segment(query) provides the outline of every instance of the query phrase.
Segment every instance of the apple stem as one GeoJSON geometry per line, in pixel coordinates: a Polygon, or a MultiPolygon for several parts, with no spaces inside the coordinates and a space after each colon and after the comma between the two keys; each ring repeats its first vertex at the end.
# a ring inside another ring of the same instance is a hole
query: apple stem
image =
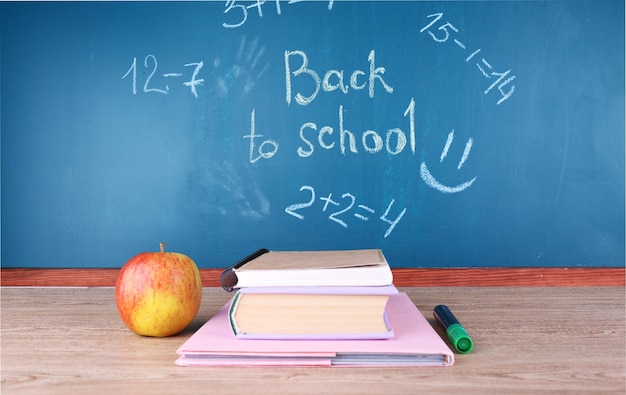
{"type": "Polygon", "coordinates": [[[163,253],[165,248],[165,244],[164,242],[160,242],[160,252],[163,253]]]}

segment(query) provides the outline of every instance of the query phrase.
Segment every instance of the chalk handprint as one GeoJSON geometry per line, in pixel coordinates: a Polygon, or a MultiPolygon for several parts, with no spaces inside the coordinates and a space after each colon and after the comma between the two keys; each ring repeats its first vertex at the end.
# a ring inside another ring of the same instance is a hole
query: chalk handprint
{"type": "Polygon", "coordinates": [[[219,71],[222,66],[222,60],[218,55],[214,61],[214,67],[219,74],[217,78],[217,88],[220,94],[225,96],[232,90],[241,87],[241,92],[248,94],[252,90],[261,77],[269,67],[269,63],[262,63],[262,58],[264,54],[266,47],[260,44],[257,37],[249,43],[245,35],[241,38],[239,47],[236,55],[234,64],[229,67],[225,72],[221,73],[219,71]]]}
{"type": "Polygon", "coordinates": [[[206,168],[196,170],[189,177],[190,185],[193,195],[197,200],[194,205],[196,214],[219,214],[231,217],[239,216],[252,220],[260,220],[270,215],[270,202],[261,186],[249,173],[247,168],[238,169],[231,161],[226,162],[215,162],[207,164],[206,168]]]}

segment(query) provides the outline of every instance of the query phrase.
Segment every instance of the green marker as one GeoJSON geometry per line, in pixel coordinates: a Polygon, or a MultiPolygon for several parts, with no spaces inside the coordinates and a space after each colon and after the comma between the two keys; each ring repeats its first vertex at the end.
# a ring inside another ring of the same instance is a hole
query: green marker
{"type": "Polygon", "coordinates": [[[446,305],[439,305],[434,308],[434,317],[446,330],[448,338],[456,350],[461,353],[467,353],[471,351],[473,347],[473,342],[467,332],[448,308],[446,305]]]}

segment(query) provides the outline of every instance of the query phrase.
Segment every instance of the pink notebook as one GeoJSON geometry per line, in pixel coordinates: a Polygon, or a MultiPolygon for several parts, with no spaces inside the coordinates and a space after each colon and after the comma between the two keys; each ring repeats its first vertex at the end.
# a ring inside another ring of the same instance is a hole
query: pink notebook
{"type": "Polygon", "coordinates": [[[272,366],[285,365],[342,366],[451,366],[454,362],[454,354],[405,293],[399,293],[391,296],[387,306],[387,314],[390,325],[394,328],[395,338],[379,340],[256,340],[236,338],[231,329],[228,316],[229,302],[194,334],[177,350],[178,357],[176,364],[182,366],[208,366],[231,365],[272,366]]]}

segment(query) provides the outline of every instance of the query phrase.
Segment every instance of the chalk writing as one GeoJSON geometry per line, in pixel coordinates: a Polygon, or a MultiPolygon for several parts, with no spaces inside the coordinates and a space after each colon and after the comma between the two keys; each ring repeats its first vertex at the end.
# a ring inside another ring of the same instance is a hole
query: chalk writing
{"type": "Polygon", "coordinates": [[[251,131],[249,135],[242,136],[250,139],[249,148],[249,159],[250,163],[256,163],[260,158],[268,159],[273,157],[276,153],[279,147],[278,143],[276,141],[269,139],[265,140],[256,148],[256,138],[265,137],[260,134],[256,134],[255,117],[255,110],[253,109],[251,113],[251,131]]]}
{"type": "MultiPolygon", "coordinates": [[[[397,155],[403,152],[407,144],[407,134],[401,129],[397,127],[388,129],[385,135],[385,139],[375,130],[369,129],[363,132],[360,139],[351,131],[345,127],[343,105],[339,105],[337,129],[327,125],[320,128],[313,122],[308,122],[302,125],[299,132],[300,137],[304,145],[296,149],[299,157],[309,157],[314,153],[315,145],[312,141],[316,141],[321,149],[331,150],[338,144],[341,154],[345,156],[348,151],[353,154],[357,154],[362,151],[372,155],[383,151],[391,155],[397,155]]],[[[415,155],[415,114],[414,109],[415,103],[412,97],[411,101],[404,113],[405,117],[409,116],[409,131],[410,149],[415,155]]]]}
{"type": "MultiPolygon", "coordinates": [[[[170,90],[169,85],[164,83],[160,84],[155,84],[154,77],[158,75],[158,62],[154,55],[149,54],[144,59],[143,65],[149,72],[143,84],[143,92],[148,93],[153,92],[168,95],[170,90]]],[[[182,85],[190,88],[192,94],[197,98],[198,96],[196,86],[204,84],[204,79],[199,79],[198,75],[204,64],[202,61],[194,63],[187,63],[182,66],[187,67],[193,67],[193,71],[190,79],[181,83],[182,85]]],[[[137,95],[137,59],[135,56],[127,72],[120,79],[124,79],[130,76],[132,80],[132,94],[137,95]]],[[[159,75],[166,79],[174,79],[183,77],[183,73],[175,72],[167,72],[159,75]]]]}
{"type": "MultiPolygon", "coordinates": [[[[497,102],[498,105],[507,100],[515,91],[515,85],[507,86],[516,79],[516,75],[510,75],[511,71],[510,69],[503,72],[494,71],[493,66],[484,57],[480,57],[480,61],[475,63],[482,76],[492,82],[483,93],[486,95],[495,88],[500,92],[501,96],[497,102]]],[[[427,16],[427,18],[434,18],[430,22],[420,30],[420,33],[427,32],[435,42],[442,43],[447,42],[452,34],[456,34],[460,31],[448,21],[440,25],[434,32],[431,28],[443,18],[443,13],[435,13],[427,16]]],[[[483,50],[479,48],[473,51],[470,55],[465,58],[465,62],[468,63],[483,50]]],[[[463,50],[467,49],[466,45],[456,37],[452,41],[463,50]]]]}
{"type": "Polygon", "coordinates": [[[362,90],[368,87],[368,93],[370,98],[374,98],[375,94],[375,84],[378,80],[386,92],[393,93],[393,88],[385,82],[382,76],[386,71],[385,67],[376,67],[375,62],[375,51],[371,50],[367,58],[369,63],[368,73],[358,69],[353,71],[350,76],[348,84],[344,70],[337,70],[333,69],[325,72],[323,79],[320,79],[319,73],[308,67],[308,57],[304,51],[298,50],[293,51],[285,51],[284,60],[286,82],[285,80],[286,101],[288,105],[292,102],[292,77],[296,77],[302,75],[309,76],[314,87],[308,96],[306,96],[299,92],[294,95],[295,102],[303,107],[309,104],[317,97],[321,87],[325,92],[329,92],[338,90],[346,94],[351,90],[362,90]],[[292,57],[297,57],[301,60],[299,68],[292,72],[292,68],[290,62],[292,57]],[[364,82],[363,77],[367,75],[368,77],[364,82]]]}
{"type": "MultiPolygon", "coordinates": [[[[416,154],[415,107],[415,101],[412,97],[410,102],[403,114],[408,120],[409,127],[408,134],[398,127],[389,128],[383,136],[376,131],[371,129],[365,130],[358,139],[356,134],[345,126],[343,105],[339,105],[337,127],[327,125],[320,127],[314,122],[305,122],[298,132],[303,145],[299,146],[296,151],[299,157],[306,158],[313,155],[318,144],[321,149],[331,150],[337,147],[342,155],[364,153],[375,154],[382,152],[392,155],[398,155],[407,149],[407,141],[412,155],[416,154]]],[[[257,144],[264,135],[257,133],[255,109],[252,109],[250,120],[250,134],[244,135],[243,139],[249,139],[249,163],[254,163],[261,159],[270,159],[275,155],[279,147],[278,143],[271,139],[266,139],[257,144]]]]}
{"type": "MultiPolygon", "coordinates": [[[[408,131],[399,127],[388,128],[384,134],[372,129],[365,130],[359,134],[353,132],[346,125],[344,105],[339,104],[337,122],[333,127],[329,124],[319,126],[313,122],[304,122],[299,130],[299,136],[302,143],[296,150],[297,155],[302,158],[312,157],[317,147],[324,150],[338,149],[342,155],[363,153],[371,154],[384,153],[395,156],[409,149],[412,155],[416,155],[415,102],[413,96],[402,115],[408,120],[408,131]]],[[[385,92],[392,94],[394,89],[382,78],[386,68],[375,66],[375,51],[371,50],[368,56],[368,71],[353,70],[347,80],[345,70],[334,69],[326,71],[323,78],[315,71],[308,67],[308,57],[304,51],[297,50],[284,52],[285,69],[286,99],[288,106],[292,99],[302,106],[308,105],[316,98],[320,91],[329,92],[338,90],[344,94],[367,89],[369,98],[375,98],[376,85],[380,85],[385,92]],[[306,96],[299,91],[292,95],[292,80],[306,74],[313,83],[314,87],[306,96]],[[292,57],[299,59],[300,63],[296,71],[292,71],[290,63],[292,57]]],[[[128,78],[132,80],[131,90],[135,96],[138,91],[137,74],[146,75],[142,91],[146,93],[170,94],[170,86],[166,81],[184,77],[183,73],[175,71],[160,73],[156,56],[149,54],[143,60],[143,65],[148,71],[139,73],[137,57],[133,58],[131,65],[121,79],[128,78]]],[[[280,145],[277,141],[257,132],[256,125],[256,112],[253,108],[250,115],[250,133],[242,137],[249,140],[249,163],[255,163],[262,159],[272,159],[277,153],[280,145]]],[[[251,70],[255,69],[264,52],[264,47],[259,45],[258,40],[247,42],[245,36],[241,39],[237,58],[238,62],[249,61],[251,70]]],[[[477,178],[455,186],[445,185],[436,179],[423,161],[420,166],[420,176],[427,185],[443,193],[458,193],[470,187],[477,178]]],[[[205,81],[199,74],[204,64],[203,60],[198,62],[187,63],[182,66],[193,69],[180,84],[189,88],[194,97],[198,97],[197,86],[203,85],[205,81]]],[[[257,79],[266,71],[267,63],[258,74],[247,73],[244,92],[252,89],[257,79]]],[[[460,170],[470,153],[474,141],[470,137],[457,167],[460,170]]],[[[454,130],[448,136],[440,157],[440,162],[443,162],[454,139],[454,130]]],[[[242,74],[241,65],[237,62],[237,67],[233,66],[226,77],[238,78],[242,74]]],[[[225,78],[218,77],[218,87],[223,87],[223,93],[229,92],[225,78]]],[[[331,215],[330,219],[337,222],[337,215],[331,215]]]]}
{"type": "MultiPolygon", "coordinates": [[[[292,204],[285,208],[286,213],[293,216],[298,219],[304,220],[305,218],[301,211],[313,207],[317,201],[323,202],[321,210],[324,213],[329,213],[328,219],[336,223],[345,228],[349,227],[347,216],[352,212],[353,217],[365,222],[369,221],[376,212],[375,209],[363,204],[357,204],[357,198],[350,193],[343,193],[339,199],[335,198],[332,193],[326,195],[318,198],[314,188],[308,185],[304,185],[298,190],[307,192],[307,198],[303,201],[298,203],[292,204]]],[[[384,239],[389,236],[405,214],[407,209],[403,208],[394,220],[389,217],[395,203],[395,199],[392,199],[379,219],[389,225],[384,235],[384,239]]]]}
{"type": "MultiPolygon", "coordinates": [[[[236,28],[241,26],[246,23],[248,16],[248,10],[256,8],[258,15],[261,19],[263,16],[263,6],[269,1],[265,0],[250,0],[246,1],[228,0],[225,3],[225,7],[224,14],[230,14],[232,17],[231,23],[224,22],[222,26],[226,28],[236,28]]],[[[279,16],[282,13],[280,0],[274,0],[276,12],[279,16]]],[[[305,1],[303,0],[289,0],[285,2],[289,5],[305,1]]],[[[328,10],[332,10],[334,0],[328,0],[328,10]]]]}
{"type": "MultiPolygon", "coordinates": [[[[441,183],[432,175],[425,162],[422,162],[420,166],[420,176],[427,185],[443,193],[457,193],[463,191],[471,186],[477,178],[475,177],[468,181],[453,187],[448,186],[441,183]]],[[[457,166],[457,170],[460,170],[466,161],[473,145],[473,139],[469,138],[467,142],[461,158],[457,166]]],[[[440,157],[440,162],[443,162],[447,155],[454,138],[454,130],[449,133],[440,157]]]]}

